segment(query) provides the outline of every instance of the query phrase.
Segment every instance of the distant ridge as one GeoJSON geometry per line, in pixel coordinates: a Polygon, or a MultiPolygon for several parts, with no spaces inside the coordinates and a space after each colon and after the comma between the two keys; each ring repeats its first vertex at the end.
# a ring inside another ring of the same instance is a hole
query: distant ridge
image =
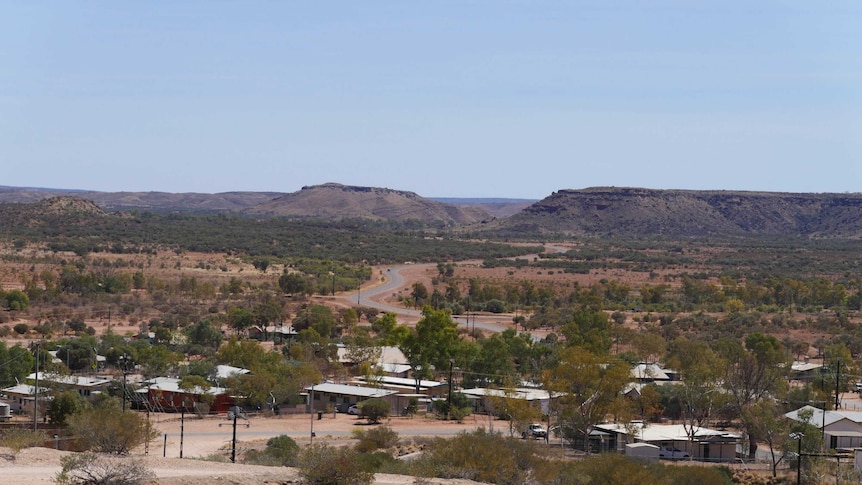
{"type": "Polygon", "coordinates": [[[579,190],[560,190],[507,219],[494,224],[489,229],[506,233],[624,236],[661,235],[678,237],[695,236],[785,236],[858,238],[862,236],[862,194],[805,194],[737,191],[660,190],[637,188],[596,187],[579,190]]]}
{"type": "Polygon", "coordinates": [[[441,223],[447,225],[461,225],[490,220],[494,217],[486,211],[472,207],[464,207],[446,204],[422,197],[412,192],[384,188],[351,186],[334,183],[303,187],[300,191],[285,195],[244,210],[244,214],[268,216],[301,217],[329,219],[344,219],[357,218],[403,222],[413,220],[425,223],[441,223]]]}

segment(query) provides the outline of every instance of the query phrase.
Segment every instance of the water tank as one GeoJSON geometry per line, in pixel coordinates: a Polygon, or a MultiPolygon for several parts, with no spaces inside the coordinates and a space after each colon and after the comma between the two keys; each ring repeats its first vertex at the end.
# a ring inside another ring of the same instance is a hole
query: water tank
{"type": "Polygon", "coordinates": [[[0,403],[0,420],[5,421],[10,420],[11,418],[11,408],[9,404],[7,403],[0,403]]]}

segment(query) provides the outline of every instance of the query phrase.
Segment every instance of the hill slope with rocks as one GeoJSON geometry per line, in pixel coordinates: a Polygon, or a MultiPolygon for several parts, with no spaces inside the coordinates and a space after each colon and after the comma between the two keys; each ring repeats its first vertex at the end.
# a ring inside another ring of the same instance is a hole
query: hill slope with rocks
{"type": "Polygon", "coordinates": [[[627,236],[656,235],[677,237],[728,236],[823,237],[856,238],[862,236],[862,194],[806,194],[728,191],[657,190],[636,188],[591,188],[580,190],[560,190],[505,220],[487,225],[489,231],[504,234],[561,234],[591,236],[627,236]]]}

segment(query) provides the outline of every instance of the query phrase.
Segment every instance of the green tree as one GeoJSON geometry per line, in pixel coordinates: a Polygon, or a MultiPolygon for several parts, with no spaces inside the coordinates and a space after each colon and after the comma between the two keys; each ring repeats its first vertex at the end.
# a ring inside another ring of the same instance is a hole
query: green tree
{"type": "Polygon", "coordinates": [[[429,306],[424,306],[422,312],[422,317],[415,327],[407,330],[398,345],[412,369],[417,388],[420,379],[430,376],[432,368],[440,372],[447,371],[451,363],[450,359],[455,359],[460,339],[457,332],[457,323],[453,321],[450,314],[444,310],[434,310],[429,306]]]}
{"type": "Polygon", "coordinates": [[[202,319],[194,324],[187,327],[183,330],[188,339],[188,343],[215,351],[219,348],[223,340],[223,336],[219,325],[214,325],[210,319],[202,319]]]}
{"type": "Polygon", "coordinates": [[[777,477],[777,469],[785,455],[783,451],[788,437],[788,421],[781,413],[772,399],[762,399],[744,410],[741,416],[749,434],[757,440],[764,442],[769,448],[773,477],[777,477]]]}
{"type": "Polygon", "coordinates": [[[12,289],[5,293],[4,300],[6,308],[12,311],[24,311],[29,307],[30,303],[28,295],[22,291],[17,289],[12,289]]]}
{"type": "Polygon", "coordinates": [[[716,404],[720,399],[723,369],[726,367],[719,355],[704,342],[688,340],[683,337],[679,337],[670,344],[668,364],[677,370],[680,376],[681,383],[673,388],[679,401],[684,427],[689,436],[693,441],[696,428],[708,425],[716,404]]]}
{"type": "Polygon", "coordinates": [[[68,418],[83,409],[86,404],[82,397],[77,392],[71,391],[64,391],[57,394],[55,394],[49,404],[47,414],[51,423],[63,426],[67,424],[68,418]]]}
{"type": "Polygon", "coordinates": [[[568,347],[560,353],[560,360],[558,365],[546,371],[543,380],[546,389],[559,395],[560,421],[578,433],[583,438],[586,451],[590,433],[595,425],[602,422],[611,411],[619,405],[618,401],[624,399],[622,392],[624,388],[630,381],[630,370],[628,364],[618,359],[608,359],[579,347],[568,347]]]}
{"type": "MultiPolygon", "coordinates": [[[[783,346],[775,337],[753,332],[745,338],[745,349],[735,341],[724,341],[720,347],[720,352],[726,364],[723,385],[731,394],[734,414],[745,416],[744,411],[762,399],[782,394],[785,385],[784,372],[790,366],[783,346]]],[[[742,420],[749,437],[749,457],[753,458],[757,449],[757,434],[747,428],[757,427],[758,423],[742,420]]]]}
{"type": "Polygon", "coordinates": [[[231,307],[227,313],[227,317],[228,325],[238,333],[243,333],[249,329],[254,323],[254,315],[246,309],[239,307],[231,307]]]}
{"type": "Polygon", "coordinates": [[[569,322],[564,325],[561,331],[566,338],[566,345],[583,347],[595,354],[600,355],[607,355],[611,349],[612,341],[608,316],[605,312],[583,309],[575,314],[569,322]]]}

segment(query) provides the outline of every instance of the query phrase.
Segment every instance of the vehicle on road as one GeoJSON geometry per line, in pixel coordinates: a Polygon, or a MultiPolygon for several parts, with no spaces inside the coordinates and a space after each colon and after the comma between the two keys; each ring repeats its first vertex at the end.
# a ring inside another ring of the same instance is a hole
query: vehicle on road
{"type": "Polygon", "coordinates": [[[529,424],[526,429],[522,433],[522,438],[525,439],[529,437],[536,439],[544,439],[548,437],[547,431],[541,424],[537,423],[529,424]]]}
{"type": "Polygon", "coordinates": [[[673,447],[662,447],[659,451],[659,458],[667,459],[672,460],[677,460],[690,458],[690,454],[677,448],[673,447]]]}

